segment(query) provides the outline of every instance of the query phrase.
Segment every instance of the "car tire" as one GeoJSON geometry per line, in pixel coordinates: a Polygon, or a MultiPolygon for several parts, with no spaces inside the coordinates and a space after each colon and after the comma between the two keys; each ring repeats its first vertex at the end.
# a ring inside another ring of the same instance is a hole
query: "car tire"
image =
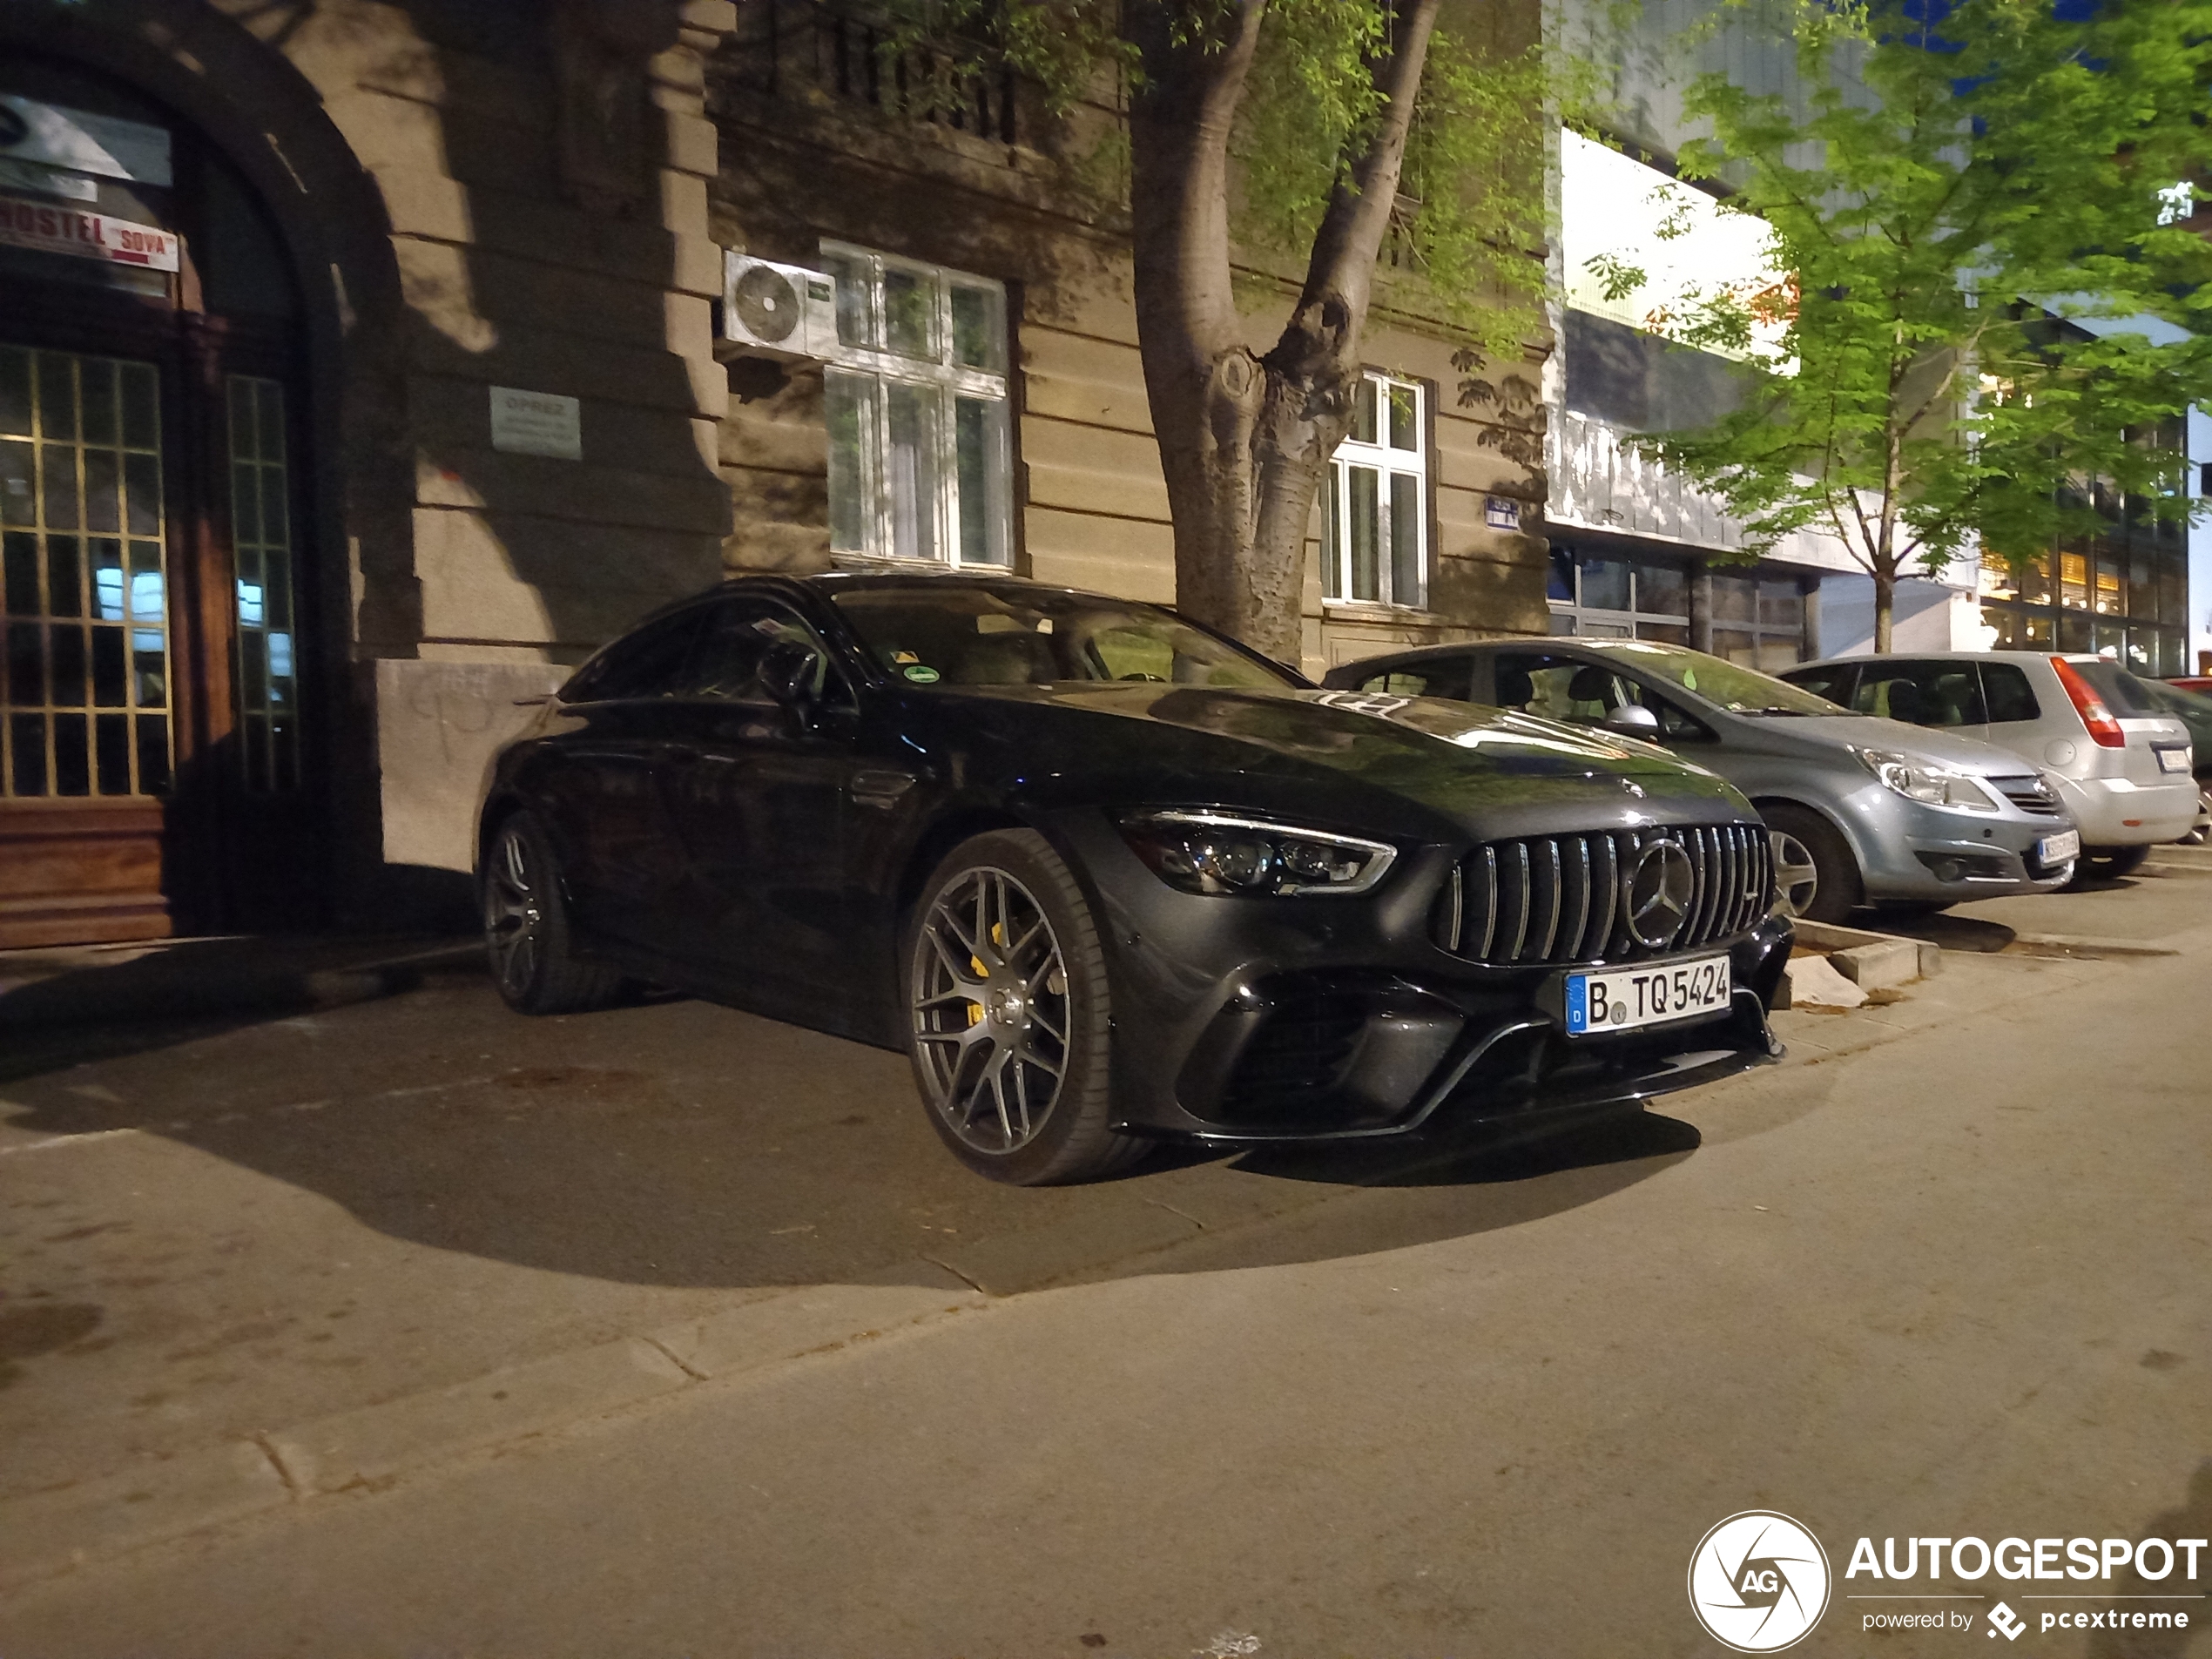
{"type": "Polygon", "coordinates": [[[558,864],[543,826],[529,811],[518,811],[503,819],[489,841],[480,885],[487,951],[495,986],[510,1009],[534,1015],[580,1012],[605,1006],[620,997],[624,977],[610,967],[580,958],[576,952],[558,864]]]}
{"type": "Polygon", "coordinates": [[[2152,849],[2147,844],[2116,847],[2084,847],[2078,860],[2075,873],[2069,886],[2077,887],[2089,883],[2117,880],[2131,874],[2145,862],[2152,849]]]}
{"type": "Polygon", "coordinates": [[[956,1158],[980,1175],[1012,1185],[1036,1186],[1094,1180],[1136,1163],[1150,1144],[1113,1129],[1109,1045],[1111,999],[1103,947],[1088,904],[1067,866],[1042,835],[1024,829],[980,835],[957,846],[927,880],[905,929],[902,978],[910,1061],[931,1124],[956,1158]]]}
{"type": "Polygon", "coordinates": [[[1847,842],[1828,820],[1814,810],[1784,803],[1767,803],[1757,808],[1769,829],[1776,865],[1777,894],[1790,913],[1804,920],[1832,924],[1844,922],[1862,900],[1863,886],[1859,870],[1847,842]]]}

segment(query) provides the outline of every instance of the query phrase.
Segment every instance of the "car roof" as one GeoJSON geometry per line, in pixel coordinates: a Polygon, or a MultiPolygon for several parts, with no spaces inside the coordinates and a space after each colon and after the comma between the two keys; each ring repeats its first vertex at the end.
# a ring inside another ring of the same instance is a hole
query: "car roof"
{"type": "Polygon", "coordinates": [[[1332,672],[1377,664],[1423,660],[1455,655],[1482,647],[1527,643],[1514,639],[1507,640],[1463,641],[1412,647],[1374,654],[1335,665],[1332,672]]]}
{"type": "Polygon", "coordinates": [[[1885,655],[1868,651],[1819,658],[1781,671],[1781,677],[1811,668],[1891,660],[1977,662],[1984,661],[2047,662],[2054,657],[2068,662],[2115,662],[2095,653],[2041,651],[1983,651],[1956,650],[1926,651],[1897,650],[1885,655]]]}

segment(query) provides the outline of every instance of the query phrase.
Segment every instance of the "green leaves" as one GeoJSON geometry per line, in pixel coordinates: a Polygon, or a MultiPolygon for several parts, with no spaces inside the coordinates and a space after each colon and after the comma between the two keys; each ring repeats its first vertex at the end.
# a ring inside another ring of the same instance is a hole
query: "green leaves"
{"type": "MultiPolygon", "coordinates": [[[[894,48],[953,78],[987,64],[1010,66],[1035,84],[1056,116],[1143,84],[1139,27],[1158,24],[1177,44],[1219,43],[1248,4],[1264,3],[1264,26],[1233,132],[1235,234],[1244,249],[1258,255],[1305,253],[1349,156],[1359,152],[1380,110],[1374,64],[1390,48],[1391,8],[1373,0],[889,0],[894,48]]],[[[1541,320],[1548,110],[1574,115],[1595,99],[1601,78],[1588,59],[1546,49],[1534,33],[1534,13],[1486,5],[1460,10],[1460,31],[1440,28],[1430,41],[1381,276],[1442,311],[1485,350],[1515,356],[1541,320]]],[[[1117,134],[1094,139],[1100,153],[1068,156],[1089,189],[1122,179],[1125,152],[1117,134]]]]}
{"type": "MultiPolygon", "coordinates": [[[[1713,133],[1684,150],[1683,172],[1734,185],[1730,205],[1764,219],[1796,289],[1778,372],[1764,373],[1742,410],[1706,429],[1648,439],[1647,445],[1723,499],[1763,543],[1807,525],[1833,530],[1878,575],[1940,562],[1973,538],[2021,559],[2095,527],[2092,477],[2160,514],[2184,513],[2179,454],[2150,440],[2192,401],[2212,399],[2212,345],[2194,335],[2212,300],[2212,248],[2184,223],[2160,226],[2161,191],[2208,168],[2202,89],[2212,78],[2212,5],[2198,0],[2107,4],[2087,20],[2060,19],[2045,0],[1959,0],[1933,30],[1905,5],[1885,0],[1846,14],[1824,9],[1800,31],[1798,99],[1755,96],[1714,75],[1690,86],[1686,105],[1713,133]]],[[[1666,329],[1678,341],[1712,347],[1742,336],[1741,293],[1718,293],[1666,329]]]]}

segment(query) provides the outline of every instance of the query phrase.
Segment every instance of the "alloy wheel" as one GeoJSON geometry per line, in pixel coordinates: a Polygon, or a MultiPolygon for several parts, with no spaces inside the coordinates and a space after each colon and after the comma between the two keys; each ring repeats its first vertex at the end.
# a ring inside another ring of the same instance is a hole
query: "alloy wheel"
{"type": "Polygon", "coordinates": [[[502,989],[517,999],[528,993],[544,947],[545,920],[529,843],[518,826],[510,825],[502,831],[488,865],[483,897],[486,938],[493,969],[502,989]]]}
{"type": "Polygon", "coordinates": [[[1058,1099],[1068,1065],[1070,1019],[1068,974],[1061,946],[1040,903],[1022,882],[1002,869],[983,865],[965,871],[937,894],[918,932],[911,979],[912,1015],[920,1068],[930,1105],[961,1143],[983,1154],[1001,1155],[1017,1150],[1039,1135],[1058,1099]]]}
{"type": "Polygon", "coordinates": [[[1819,888],[1818,870],[1811,850],[1796,836],[1784,831],[1770,830],[1770,839],[1775,866],[1776,891],[1784,913],[1794,918],[1803,916],[1816,900],[1819,888]]]}

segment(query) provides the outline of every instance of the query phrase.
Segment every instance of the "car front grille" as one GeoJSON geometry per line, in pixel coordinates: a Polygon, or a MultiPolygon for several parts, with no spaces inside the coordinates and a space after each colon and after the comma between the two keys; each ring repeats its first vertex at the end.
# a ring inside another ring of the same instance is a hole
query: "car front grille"
{"type": "Polygon", "coordinates": [[[2062,809],[2055,795],[2040,778],[2033,776],[1990,777],[1986,781],[2023,813],[2039,816],[2056,817],[2061,815],[2062,809]]]}
{"type": "Polygon", "coordinates": [[[1742,933],[1767,912],[1772,899],[1773,862],[1768,834],[1758,826],[1666,827],[1507,840],[1480,846],[1460,861],[1438,907],[1434,932],[1439,945],[1470,961],[1500,966],[1630,961],[1693,948],[1742,933]],[[1687,858],[1689,873],[1688,899],[1677,921],[1663,909],[1645,914],[1633,932],[1630,901],[1639,868],[1649,859],[1672,859],[1650,849],[1669,841],[1687,858]]]}

